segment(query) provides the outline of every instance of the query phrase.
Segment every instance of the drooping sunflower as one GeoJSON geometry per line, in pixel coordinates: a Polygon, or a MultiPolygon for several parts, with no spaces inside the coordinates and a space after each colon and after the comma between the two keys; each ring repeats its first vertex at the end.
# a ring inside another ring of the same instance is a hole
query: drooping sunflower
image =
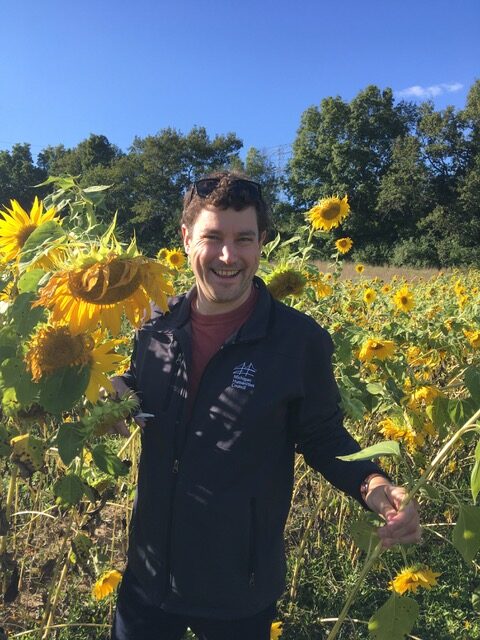
{"type": "Polygon", "coordinates": [[[168,248],[164,248],[166,247],[162,248],[157,252],[156,257],[159,260],[164,262],[167,256],[169,251],[168,248]]]}
{"type": "Polygon", "coordinates": [[[44,212],[43,207],[43,203],[36,196],[29,214],[27,213],[16,200],[10,200],[11,208],[5,207],[5,211],[0,211],[0,215],[3,219],[0,220],[0,253],[5,262],[13,261],[17,258],[30,235],[40,226],[46,222],[52,220],[61,225],[61,219],[55,216],[57,210],[53,207],[44,212]]]}
{"type": "Polygon", "coordinates": [[[290,295],[295,296],[301,296],[307,281],[306,277],[299,271],[288,267],[280,267],[272,272],[267,278],[266,281],[267,287],[274,298],[281,300],[290,295]]]}
{"type": "Polygon", "coordinates": [[[102,575],[96,582],[93,587],[92,591],[92,595],[96,600],[100,600],[104,598],[114,591],[122,579],[122,575],[119,571],[115,570],[110,570],[102,575]]]}
{"type": "Polygon", "coordinates": [[[463,332],[469,343],[474,349],[476,349],[480,348],[480,330],[472,330],[474,331],[465,330],[464,328],[463,332]]]}
{"type": "Polygon", "coordinates": [[[168,251],[165,257],[165,261],[168,266],[174,269],[179,270],[185,265],[186,259],[184,253],[179,249],[176,248],[168,251]]]}
{"type": "Polygon", "coordinates": [[[408,312],[412,310],[414,306],[414,300],[413,295],[407,284],[398,290],[393,297],[393,301],[395,306],[399,311],[408,312]]]}
{"type": "Polygon", "coordinates": [[[345,254],[349,252],[353,245],[353,240],[349,237],[343,237],[345,238],[340,238],[335,241],[335,245],[337,249],[341,254],[345,254]]]}
{"type": "Polygon", "coordinates": [[[391,418],[386,418],[379,422],[380,431],[386,438],[400,441],[405,443],[407,449],[411,452],[415,451],[417,447],[422,446],[424,442],[424,438],[423,434],[417,432],[408,425],[404,424],[400,424],[395,420],[391,418]]]}
{"type": "Polygon", "coordinates": [[[361,361],[368,362],[373,359],[384,360],[394,354],[395,348],[395,343],[392,341],[379,338],[369,338],[364,343],[361,348],[358,356],[361,361]]]}
{"type": "Polygon", "coordinates": [[[374,301],[376,297],[376,293],[374,289],[373,289],[369,287],[364,290],[363,296],[363,300],[367,305],[371,305],[374,301]]]}
{"type": "Polygon", "coordinates": [[[92,335],[78,334],[73,335],[67,326],[63,325],[50,326],[46,325],[39,327],[29,342],[25,356],[25,361],[34,381],[39,382],[45,377],[63,368],[79,366],[89,368],[90,373],[88,385],[85,394],[88,400],[95,403],[99,396],[99,391],[101,387],[113,393],[113,387],[106,374],[115,371],[119,363],[124,360],[124,356],[113,351],[118,341],[112,340],[102,341],[100,332],[96,332],[92,335]]]}
{"type": "Polygon", "coordinates": [[[444,395],[440,389],[430,385],[425,385],[419,387],[412,392],[411,393],[407,403],[410,409],[415,409],[419,408],[424,404],[427,406],[433,404],[435,398],[440,397],[444,395]]]}
{"type": "Polygon", "coordinates": [[[89,255],[80,265],[64,269],[54,273],[47,284],[40,290],[38,299],[33,306],[43,306],[51,310],[53,323],[68,323],[71,332],[76,334],[95,328],[100,320],[115,336],[119,333],[122,314],[124,312],[132,325],[137,326],[151,317],[151,299],[163,310],[167,309],[167,294],[173,294],[172,286],[166,279],[168,272],[166,267],[153,260],[140,256],[119,255],[115,253],[110,253],[105,256],[89,255]]]}
{"type": "Polygon", "coordinates": [[[414,594],[420,587],[428,590],[437,585],[437,578],[442,574],[434,572],[429,568],[425,566],[416,566],[406,568],[399,573],[393,580],[389,582],[389,589],[394,591],[402,595],[406,592],[412,591],[414,594]]]}
{"type": "Polygon", "coordinates": [[[328,231],[339,226],[342,221],[346,218],[350,211],[350,207],[348,203],[348,195],[341,199],[336,196],[320,199],[319,203],[307,212],[307,218],[315,230],[328,231]]]}

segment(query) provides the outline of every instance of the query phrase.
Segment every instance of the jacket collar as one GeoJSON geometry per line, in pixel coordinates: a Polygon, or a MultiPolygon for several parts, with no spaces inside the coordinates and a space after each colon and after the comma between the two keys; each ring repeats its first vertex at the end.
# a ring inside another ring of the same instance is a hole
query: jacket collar
{"type": "MultiPolygon", "coordinates": [[[[246,342],[258,340],[266,336],[270,322],[270,317],[273,310],[273,300],[264,282],[258,277],[254,275],[253,284],[259,291],[257,302],[249,318],[243,326],[231,340],[233,342],[246,342]]],[[[196,286],[193,286],[186,294],[170,299],[170,313],[164,316],[172,329],[177,329],[189,322],[191,305],[192,300],[196,294],[196,286]]]]}

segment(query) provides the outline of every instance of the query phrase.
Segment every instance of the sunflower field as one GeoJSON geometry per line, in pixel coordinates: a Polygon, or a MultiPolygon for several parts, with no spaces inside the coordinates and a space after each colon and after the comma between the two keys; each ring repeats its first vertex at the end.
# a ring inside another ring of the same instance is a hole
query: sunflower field
{"type": "MultiPolygon", "coordinates": [[[[349,214],[348,196],[324,198],[306,214],[305,223],[294,236],[283,240],[278,236],[264,247],[259,273],[275,297],[310,315],[331,332],[335,345],[335,369],[347,425],[364,449],[353,457],[377,459],[396,483],[408,487],[408,499],[418,501],[423,527],[423,543],[382,552],[375,531],[380,522],[335,490],[298,457],[293,502],[286,530],[289,581],[270,637],[291,640],[372,638],[394,640],[472,640],[480,637],[480,508],[477,504],[480,485],[480,271],[475,269],[406,280],[400,273],[387,280],[369,276],[369,266],[356,264],[354,278],[343,278],[342,269],[356,238],[329,238],[349,214]],[[320,270],[313,245],[319,240],[331,248],[331,262],[320,270]]],[[[114,604],[114,593],[122,577],[139,453],[139,428],[130,417],[138,412],[135,397],[116,397],[108,377],[123,372],[128,364],[133,329],[150,317],[153,303],[165,310],[169,294],[189,288],[194,280],[181,248],[159,246],[155,260],[142,254],[135,242],[117,237],[115,216],[108,228],[97,220],[107,186],[83,188],[72,178],[49,178],[56,191],[26,211],[14,200],[0,211],[1,308],[0,341],[0,573],[1,587],[0,638],[84,640],[108,639],[114,604]],[[131,425],[127,438],[111,432],[112,426],[124,419],[131,425]]]]}

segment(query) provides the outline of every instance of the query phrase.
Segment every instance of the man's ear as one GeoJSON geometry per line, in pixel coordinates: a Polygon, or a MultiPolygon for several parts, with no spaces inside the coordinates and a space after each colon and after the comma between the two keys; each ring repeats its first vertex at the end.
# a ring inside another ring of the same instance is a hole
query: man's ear
{"type": "Polygon", "coordinates": [[[259,243],[260,247],[263,247],[266,237],[266,232],[264,229],[260,235],[259,239],[259,243]]]}
{"type": "Polygon", "coordinates": [[[191,240],[188,228],[185,224],[181,224],[181,230],[183,241],[185,253],[187,254],[189,253],[190,243],[191,240]]]}

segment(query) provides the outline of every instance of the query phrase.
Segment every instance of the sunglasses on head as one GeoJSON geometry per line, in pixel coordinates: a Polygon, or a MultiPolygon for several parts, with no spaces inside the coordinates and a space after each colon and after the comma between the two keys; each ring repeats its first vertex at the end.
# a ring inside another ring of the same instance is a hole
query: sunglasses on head
{"type": "MultiPolygon", "coordinates": [[[[237,178],[230,182],[229,187],[229,191],[234,195],[247,197],[251,199],[261,198],[261,188],[259,184],[250,180],[241,178],[237,178]]],[[[196,193],[201,198],[205,198],[213,192],[218,186],[223,177],[220,177],[199,179],[194,183],[191,192],[190,203],[196,193]]]]}

